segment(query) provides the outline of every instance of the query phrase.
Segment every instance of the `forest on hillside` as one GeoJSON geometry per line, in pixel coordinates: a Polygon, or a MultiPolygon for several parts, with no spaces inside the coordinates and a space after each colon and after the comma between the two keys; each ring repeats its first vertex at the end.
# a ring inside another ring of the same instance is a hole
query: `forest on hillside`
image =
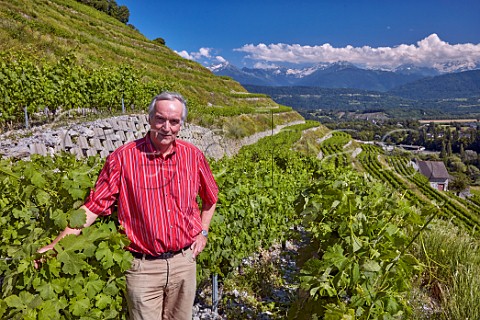
{"type": "MultiPolygon", "coordinates": [[[[448,117],[457,118],[466,116],[475,118],[480,116],[480,94],[478,90],[471,90],[462,97],[444,98],[425,98],[421,99],[403,98],[394,94],[354,89],[338,89],[311,87],[273,87],[244,85],[248,91],[254,93],[263,93],[269,96],[278,103],[290,106],[297,110],[304,112],[314,111],[331,112],[341,111],[346,112],[367,113],[373,110],[384,112],[390,118],[438,119],[448,117]]],[[[441,86],[440,91],[445,89],[441,86]]]]}

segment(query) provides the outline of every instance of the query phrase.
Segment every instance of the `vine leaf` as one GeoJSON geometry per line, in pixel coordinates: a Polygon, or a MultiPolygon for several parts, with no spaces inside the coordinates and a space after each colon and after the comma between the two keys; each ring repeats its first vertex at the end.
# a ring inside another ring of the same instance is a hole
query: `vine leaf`
{"type": "Polygon", "coordinates": [[[329,261],[339,269],[343,269],[343,266],[347,259],[343,254],[343,249],[340,245],[336,244],[335,245],[327,249],[327,251],[324,255],[324,259],[329,261]]]}
{"type": "Polygon", "coordinates": [[[100,309],[104,309],[111,304],[112,300],[111,296],[106,295],[106,294],[101,293],[95,298],[97,299],[96,306],[100,309]]]}
{"type": "Polygon", "coordinates": [[[67,251],[63,251],[63,250],[58,254],[57,258],[62,264],[63,262],[62,271],[68,274],[74,275],[78,274],[81,270],[84,263],[85,263],[78,253],[77,255],[75,252],[69,250],[67,251]]]}
{"type": "Polygon", "coordinates": [[[44,188],[46,181],[43,176],[40,172],[34,172],[31,179],[32,184],[39,188],[44,188]]]}
{"type": "MultiPolygon", "coordinates": [[[[39,292],[41,297],[46,300],[54,299],[56,296],[54,289],[54,286],[50,283],[45,281],[41,281],[41,283],[37,285],[34,284],[35,288],[39,292]]],[[[39,278],[38,278],[34,280],[39,280],[39,278]]]]}
{"type": "Polygon", "coordinates": [[[85,285],[85,291],[87,292],[87,296],[92,299],[93,298],[100,292],[105,285],[105,281],[98,279],[92,280],[94,279],[89,279],[89,280],[85,285]]]}
{"type": "Polygon", "coordinates": [[[80,316],[85,315],[86,311],[89,310],[90,306],[90,300],[86,297],[82,297],[84,298],[80,298],[72,302],[70,306],[70,310],[72,311],[72,314],[76,316],[80,316]]]}
{"type": "Polygon", "coordinates": [[[381,270],[381,268],[379,264],[375,261],[371,260],[367,260],[363,265],[363,269],[366,271],[377,272],[381,270]]]}
{"type": "Polygon", "coordinates": [[[108,247],[108,243],[107,242],[104,242],[100,243],[97,250],[95,254],[96,259],[102,262],[104,268],[108,268],[114,265],[112,252],[111,251],[108,247]]]}
{"type": "Polygon", "coordinates": [[[78,210],[73,210],[70,217],[70,222],[69,226],[72,228],[81,228],[85,225],[86,221],[86,215],[84,210],[82,209],[76,209],[78,210]]]}

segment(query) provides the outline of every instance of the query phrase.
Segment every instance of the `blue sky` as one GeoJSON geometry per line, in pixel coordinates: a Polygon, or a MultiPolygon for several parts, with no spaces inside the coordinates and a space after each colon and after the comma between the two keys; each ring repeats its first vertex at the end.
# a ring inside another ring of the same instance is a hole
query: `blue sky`
{"type": "Polygon", "coordinates": [[[126,5],[130,11],[130,23],[149,39],[160,37],[165,39],[167,46],[186,58],[208,65],[228,61],[238,67],[266,67],[284,65],[311,65],[324,62],[349,61],[358,65],[375,68],[380,67],[389,68],[408,63],[429,67],[453,61],[456,65],[471,66],[480,63],[480,0],[420,0],[346,1],[338,0],[320,1],[251,0],[237,1],[165,1],[143,0],[117,0],[118,5],[126,5]]]}

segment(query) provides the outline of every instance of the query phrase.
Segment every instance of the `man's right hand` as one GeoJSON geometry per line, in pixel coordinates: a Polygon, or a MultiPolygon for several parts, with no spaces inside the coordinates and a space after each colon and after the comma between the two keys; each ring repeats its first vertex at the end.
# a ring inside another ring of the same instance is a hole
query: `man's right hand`
{"type": "Polygon", "coordinates": [[[54,250],[54,245],[50,244],[48,245],[47,245],[37,250],[37,253],[42,253],[46,252],[50,250],[54,250]]]}
{"type": "MultiPolygon", "coordinates": [[[[71,234],[78,235],[81,233],[81,229],[74,229],[67,226],[51,243],[37,250],[37,253],[44,253],[50,250],[54,250],[55,251],[54,247],[60,240],[66,236],[71,234]]],[[[87,207],[81,205],[81,209],[85,210],[86,218],[86,222],[83,228],[91,225],[95,221],[98,216],[90,211],[87,207]]],[[[34,261],[36,270],[41,266],[41,263],[45,262],[45,258],[41,257],[40,259],[35,259],[34,261]]]]}
{"type": "MultiPolygon", "coordinates": [[[[52,250],[56,252],[53,244],[49,244],[37,250],[37,253],[40,254],[47,252],[47,251],[52,250]]],[[[46,258],[42,255],[40,258],[36,259],[34,259],[34,265],[35,269],[39,269],[44,262],[46,261],[46,258]]]]}

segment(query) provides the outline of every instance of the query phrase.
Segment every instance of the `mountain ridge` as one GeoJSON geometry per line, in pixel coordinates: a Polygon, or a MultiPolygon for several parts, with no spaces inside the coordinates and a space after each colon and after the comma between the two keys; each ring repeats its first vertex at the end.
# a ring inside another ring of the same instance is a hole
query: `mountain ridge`
{"type": "Polygon", "coordinates": [[[445,74],[433,77],[428,77],[396,87],[389,91],[387,93],[409,99],[450,99],[480,96],[480,70],[470,70],[461,72],[445,74]]]}
{"type": "MultiPolygon", "coordinates": [[[[279,67],[267,69],[259,68],[245,68],[240,69],[230,63],[226,63],[209,67],[212,72],[216,74],[230,77],[243,85],[270,86],[306,86],[326,88],[346,88],[387,92],[399,86],[419,80],[424,78],[437,76],[451,73],[442,73],[438,69],[415,66],[411,64],[403,65],[391,70],[383,69],[369,69],[361,68],[345,61],[340,61],[333,63],[324,63],[308,67],[295,69],[283,67],[279,67]]],[[[459,71],[458,73],[466,71],[459,71]]]]}

